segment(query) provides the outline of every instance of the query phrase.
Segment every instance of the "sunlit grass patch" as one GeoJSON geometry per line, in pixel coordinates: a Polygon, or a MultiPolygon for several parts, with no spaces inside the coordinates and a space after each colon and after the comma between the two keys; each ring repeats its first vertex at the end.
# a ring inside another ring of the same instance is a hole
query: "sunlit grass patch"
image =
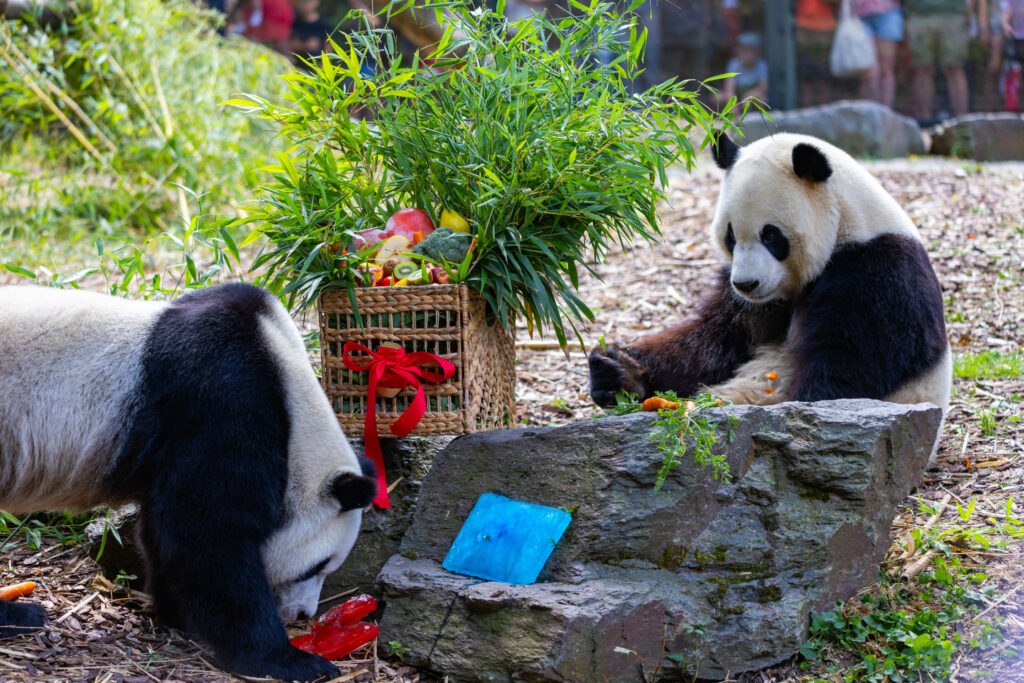
{"type": "Polygon", "coordinates": [[[954,359],[954,376],[959,378],[980,379],[1017,378],[1021,376],[1024,371],[1024,354],[1017,352],[1006,354],[992,350],[988,350],[977,353],[969,353],[954,359]]]}

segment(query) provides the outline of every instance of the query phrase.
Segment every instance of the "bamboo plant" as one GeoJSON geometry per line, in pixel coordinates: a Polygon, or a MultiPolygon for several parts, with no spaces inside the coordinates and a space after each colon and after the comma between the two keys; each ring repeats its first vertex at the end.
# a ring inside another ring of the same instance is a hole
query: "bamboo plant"
{"type": "Polygon", "coordinates": [[[504,18],[502,1],[494,11],[468,4],[432,5],[445,29],[434,49],[403,62],[393,32],[369,27],[331,43],[334,51],[309,61],[307,72],[288,74],[289,95],[283,107],[250,95],[228,102],[274,122],[291,148],[271,170],[272,180],[259,188],[255,210],[246,220],[255,222],[268,245],[257,260],[294,308],[308,308],[326,287],[358,287],[365,257],[351,242],[358,231],[380,227],[398,207],[422,207],[436,219],[443,208],[467,217],[476,240],[468,260],[450,268],[452,281],[463,281],[483,295],[492,314],[505,326],[521,315],[532,330],[550,327],[562,345],[575,322],[594,317],[577,293],[580,269],[589,269],[613,244],[655,239],[659,232],[656,208],[667,184],[666,168],[674,164],[693,165],[697,148],[708,144],[714,126],[730,126],[730,105],[716,115],[697,98],[703,83],[673,79],[639,93],[630,88],[641,72],[646,35],[630,12],[619,14],[598,0],[586,5],[573,1],[570,15],[554,19],[542,13],[511,23],[504,18]],[[365,67],[372,60],[377,72],[368,78],[365,67]]]}

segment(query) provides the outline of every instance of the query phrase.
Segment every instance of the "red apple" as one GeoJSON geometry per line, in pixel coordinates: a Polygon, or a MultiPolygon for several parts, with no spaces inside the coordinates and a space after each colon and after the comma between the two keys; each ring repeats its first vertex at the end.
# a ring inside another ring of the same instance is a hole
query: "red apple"
{"type": "Polygon", "coordinates": [[[422,209],[406,208],[394,213],[386,223],[385,232],[388,237],[398,235],[406,237],[410,242],[414,242],[415,232],[421,232],[424,238],[433,231],[435,227],[428,213],[422,209]]]}
{"type": "Polygon", "coordinates": [[[373,247],[390,236],[385,230],[375,228],[362,231],[353,238],[353,246],[355,250],[360,251],[368,247],[373,247]]]}

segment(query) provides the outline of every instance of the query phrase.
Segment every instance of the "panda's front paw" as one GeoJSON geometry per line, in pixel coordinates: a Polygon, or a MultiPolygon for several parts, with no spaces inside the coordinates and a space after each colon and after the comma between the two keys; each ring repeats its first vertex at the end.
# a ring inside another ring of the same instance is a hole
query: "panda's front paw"
{"type": "Polygon", "coordinates": [[[44,626],[46,622],[46,612],[39,604],[24,602],[5,602],[0,604],[0,639],[8,638],[32,632],[44,626]]]}
{"type": "Polygon", "coordinates": [[[233,672],[244,675],[260,677],[270,677],[287,681],[326,681],[337,677],[340,673],[338,668],[323,657],[305,652],[289,645],[287,649],[273,657],[269,655],[258,660],[238,663],[230,668],[233,672]]]}
{"type": "Polygon", "coordinates": [[[588,358],[590,377],[590,387],[592,399],[599,406],[608,408],[617,405],[616,395],[622,391],[643,397],[646,393],[645,371],[638,361],[617,345],[609,345],[605,347],[597,347],[592,350],[588,358]]]}

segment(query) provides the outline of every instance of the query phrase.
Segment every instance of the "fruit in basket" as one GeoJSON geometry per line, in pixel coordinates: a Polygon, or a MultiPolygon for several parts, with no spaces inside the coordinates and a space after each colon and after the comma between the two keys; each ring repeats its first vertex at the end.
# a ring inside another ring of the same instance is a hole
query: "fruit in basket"
{"type": "Polygon", "coordinates": [[[385,228],[386,236],[405,236],[412,244],[416,232],[422,232],[424,237],[428,236],[436,229],[428,213],[422,209],[406,208],[394,213],[387,221],[385,228]]]}
{"type": "Polygon", "coordinates": [[[372,248],[389,237],[385,230],[375,228],[362,231],[353,238],[353,246],[356,251],[361,251],[365,248],[372,248]]]}
{"type": "Polygon", "coordinates": [[[411,285],[414,280],[419,280],[422,273],[422,268],[420,264],[410,260],[406,260],[399,263],[393,267],[393,276],[401,280],[408,280],[411,285]]]}
{"type": "Polygon", "coordinates": [[[450,275],[444,268],[434,268],[430,269],[430,284],[450,284],[450,275]]]}
{"type": "Polygon", "coordinates": [[[466,257],[473,239],[469,233],[457,233],[447,226],[436,230],[427,236],[425,240],[413,248],[412,253],[422,255],[436,262],[442,262],[459,263],[466,257]]]}
{"type": "Polygon", "coordinates": [[[469,233],[470,229],[468,221],[456,212],[448,209],[442,211],[439,223],[439,227],[448,227],[457,233],[469,233]]]}
{"type": "Polygon", "coordinates": [[[398,262],[405,260],[397,255],[410,252],[411,246],[411,241],[403,235],[394,235],[384,240],[380,245],[374,259],[377,264],[383,266],[393,258],[398,257],[398,262]]]}

